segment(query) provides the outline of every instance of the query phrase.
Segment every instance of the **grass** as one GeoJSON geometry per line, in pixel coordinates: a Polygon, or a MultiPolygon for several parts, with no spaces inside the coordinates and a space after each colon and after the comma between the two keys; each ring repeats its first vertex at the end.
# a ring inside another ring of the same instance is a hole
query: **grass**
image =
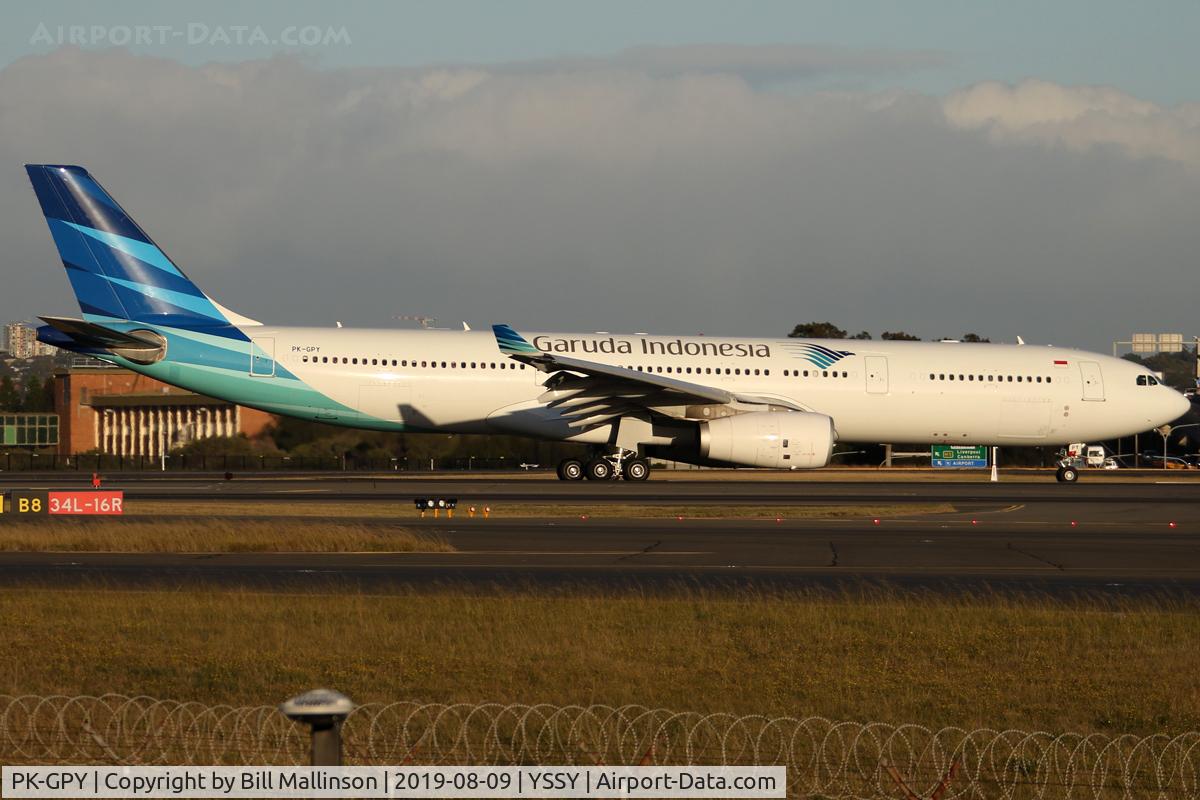
{"type": "MultiPolygon", "coordinates": [[[[0,518],[0,551],[229,553],[234,552],[452,552],[454,548],[435,534],[413,531],[394,520],[418,517],[411,505],[398,506],[394,503],[296,503],[263,505],[250,502],[177,503],[148,501],[130,504],[126,518],[0,518]]],[[[612,518],[661,517],[716,518],[803,518],[826,519],[879,516],[897,517],[953,511],[949,504],[894,505],[865,508],[858,506],[794,506],[767,508],[716,506],[575,505],[492,505],[492,516],[511,518],[562,518],[582,515],[612,518]]],[[[470,519],[465,507],[456,512],[456,521],[470,519]]],[[[481,504],[476,524],[484,524],[481,504]]]]}
{"type": "Polygon", "coordinates": [[[213,517],[156,521],[140,518],[118,519],[38,519],[13,521],[0,526],[0,551],[127,552],[180,552],[185,553],[250,552],[450,552],[454,548],[436,536],[389,524],[311,520],[291,520],[284,524],[263,520],[213,517]]]}
{"type": "Polygon", "coordinates": [[[119,692],[214,703],[267,704],[316,686],[333,686],[360,702],[396,700],[641,704],[687,710],[803,716],[976,727],[1153,733],[1200,729],[1200,614],[1190,602],[1161,599],[1106,607],[1000,597],[950,599],[897,594],[714,594],[684,589],[668,594],[515,591],[469,595],[437,590],[398,595],[250,593],[236,590],[123,592],[94,589],[62,591],[24,588],[0,590],[0,692],[50,694],[119,692]]]}
{"type": "MultiPolygon", "coordinates": [[[[485,506],[491,507],[491,516],[511,518],[558,518],[577,517],[582,514],[597,518],[667,518],[681,516],[692,518],[771,518],[775,517],[817,519],[867,518],[876,516],[903,517],[953,512],[955,508],[950,503],[916,503],[864,505],[817,505],[783,504],[763,507],[721,504],[693,504],[681,505],[584,503],[533,504],[481,501],[460,503],[454,519],[468,518],[468,508],[474,504],[480,517],[485,506]]],[[[183,502],[141,500],[127,503],[127,516],[245,516],[355,518],[415,519],[419,517],[411,501],[382,501],[338,502],[298,500],[286,503],[258,503],[247,501],[227,501],[183,502]]],[[[427,511],[426,518],[431,519],[433,514],[427,511]]]]}

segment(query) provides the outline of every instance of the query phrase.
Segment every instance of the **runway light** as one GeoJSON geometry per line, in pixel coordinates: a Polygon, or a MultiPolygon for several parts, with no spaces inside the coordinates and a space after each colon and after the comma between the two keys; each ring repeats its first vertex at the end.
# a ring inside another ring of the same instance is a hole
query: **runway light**
{"type": "Polygon", "coordinates": [[[978,524],[978,520],[976,519],[972,519],[971,522],[972,525],[976,525],[978,524]]]}
{"type": "Polygon", "coordinates": [[[881,525],[881,521],[878,517],[873,519],[873,524],[877,525],[881,525]]]}
{"type": "Polygon", "coordinates": [[[1078,524],[1077,521],[1073,520],[1070,522],[1070,526],[1073,527],[1077,527],[1078,524]]]}
{"type": "Polygon", "coordinates": [[[582,514],[581,516],[580,514],[580,519],[585,521],[588,519],[588,515],[584,514],[582,514]]]}
{"type": "Polygon", "coordinates": [[[1177,527],[1177,523],[1174,521],[1170,521],[1169,523],[1169,527],[1173,529],[1177,527]]]}
{"type": "Polygon", "coordinates": [[[684,517],[682,516],[678,516],[677,519],[679,521],[683,521],[684,517]]]}
{"type": "Polygon", "coordinates": [[[778,517],[775,519],[776,523],[780,523],[782,522],[782,518],[780,517],[778,517]]]}

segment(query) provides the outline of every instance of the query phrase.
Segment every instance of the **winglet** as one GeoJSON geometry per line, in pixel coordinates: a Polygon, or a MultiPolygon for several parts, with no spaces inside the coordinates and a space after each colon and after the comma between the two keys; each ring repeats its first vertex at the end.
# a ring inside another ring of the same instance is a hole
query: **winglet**
{"type": "Polygon", "coordinates": [[[533,356],[542,355],[542,351],[537,349],[507,324],[494,324],[492,328],[499,348],[503,354],[513,356],[533,356]]]}

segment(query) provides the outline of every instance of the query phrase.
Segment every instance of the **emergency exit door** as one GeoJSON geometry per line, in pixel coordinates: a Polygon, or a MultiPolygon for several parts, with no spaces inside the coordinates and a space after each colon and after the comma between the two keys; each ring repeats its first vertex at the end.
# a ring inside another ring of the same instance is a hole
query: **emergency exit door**
{"type": "Polygon", "coordinates": [[[866,392],[876,394],[887,394],[889,389],[888,366],[886,357],[878,356],[866,356],[865,361],[865,368],[866,392]]]}

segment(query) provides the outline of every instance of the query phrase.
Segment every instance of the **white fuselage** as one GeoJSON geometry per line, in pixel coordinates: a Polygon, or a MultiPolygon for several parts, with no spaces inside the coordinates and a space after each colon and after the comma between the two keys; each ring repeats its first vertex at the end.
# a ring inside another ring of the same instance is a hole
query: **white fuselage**
{"type": "MultiPolygon", "coordinates": [[[[1055,347],[937,342],[717,338],[592,334],[524,334],[538,349],[767,398],[776,398],[832,417],[840,441],[1030,445],[1103,440],[1139,432],[1174,420],[1187,411],[1188,401],[1172,389],[1147,380],[1150,373],[1138,364],[1093,353],[1055,347]],[[812,347],[834,352],[835,363],[810,354],[812,347]]],[[[362,416],[414,430],[471,433],[505,432],[591,443],[606,443],[613,433],[609,425],[577,434],[558,423],[539,401],[547,375],[501,354],[491,332],[424,330],[412,331],[260,327],[245,329],[255,343],[300,380],[362,416]]],[[[355,422],[336,415],[316,417],[354,426],[355,422]]],[[[681,409],[680,424],[690,421],[681,409]]]]}

